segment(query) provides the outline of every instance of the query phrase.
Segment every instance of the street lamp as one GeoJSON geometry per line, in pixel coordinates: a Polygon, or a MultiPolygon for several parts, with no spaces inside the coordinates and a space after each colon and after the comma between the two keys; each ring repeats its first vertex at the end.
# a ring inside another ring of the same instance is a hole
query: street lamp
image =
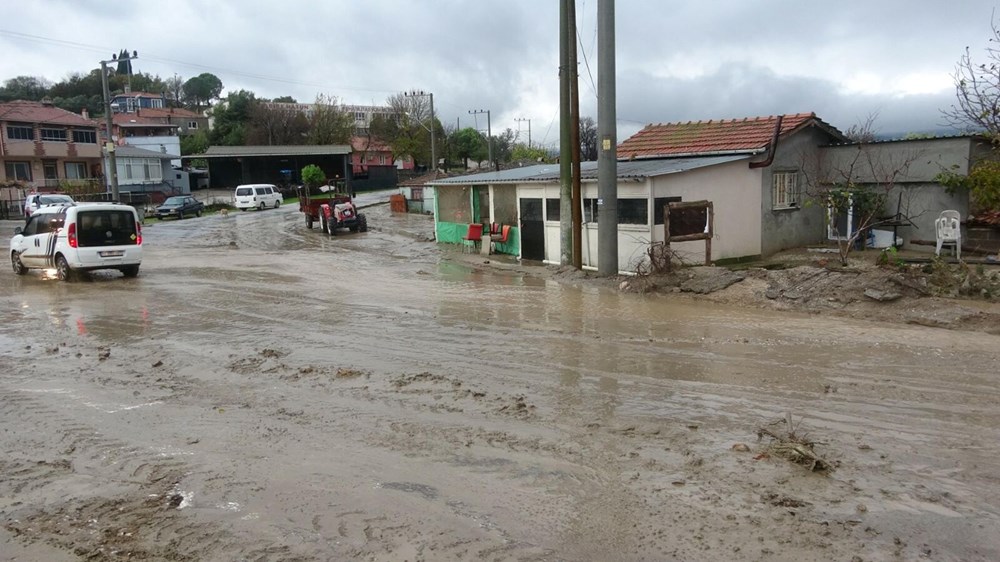
{"type": "Polygon", "coordinates": [[[470,110],[467,112],[471,115],[476,115],[485,113],[487,115],[488,137],[488,160],[493,164],[492,141],[491,129],[490,116],[490,110],[481,110],[470,110]]]}
{"type": "Polygon", "coordinates": [[[100,61],[105,112],[107,139],[106,148],[108,155],[108,165],[111,183],[112,197],[114,202],[119,202],[119,191],[117,167],[115,151],[115,145],[112,134],[113,124],[110,101],[110,93],[108,79],[108,72],[107,65],[110,63],[115,63],[123,61],[129,61],[138,58],[137,51],[133,51],[131,56],[126,53],[121,56],[113,55],[111,60],[104,60],[100,61]]]}
{"type": "Polygon", "coordinates": [[[431,142],[431,153],[432,171],[436,172],[438,164],[436,156],[435,135],[435,129],[433,97],[433,93],[427,93],[423,91],[413,90],[409,92],[404,92],[404,96],[409,97],[422,97],[427,96],[430,100],[430,118],[431,122],[430,126],[431,142]]]}

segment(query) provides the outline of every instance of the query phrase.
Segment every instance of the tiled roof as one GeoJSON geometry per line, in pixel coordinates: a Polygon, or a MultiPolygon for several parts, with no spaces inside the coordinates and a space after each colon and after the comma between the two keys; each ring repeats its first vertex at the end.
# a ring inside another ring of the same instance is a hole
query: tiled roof
{"type": "Polygon", "coordinates": [[[390,145],[377,139],[361,136],[353,136],[351,140],[352,149],[356,152],[362,152],[366,151],[371,152],[392,152],[390,145]]]}
{"type": "MultiPolygon", "coordinates": [[[[683,155],[752,153],[761,152],[767,148],[773,136],[778,116],[702,121],[682,123],[650,124],[618,146],[617,152],[619,159],[648,158],[683,155]]],[[[841,133],[815,116],[814,112],[783,115],[780,136],[786,136],[812,124],[822,127],[835,137],[842,138],[841,133]]]]}
{"type": "Polygon", "coordinates": [[[39,102],[20,100],[16,100],[6,103],[0,103],[0,121],[64,125],[94,127],[96,123],[77,114],[57,107],[39,102]]]}
{"type": "Polygon", "coordinates": [[[969,226],[987,226],[1000,227],[1000,211],[986,211],[977,214],[969,218],[968,223],[969,226]]]}

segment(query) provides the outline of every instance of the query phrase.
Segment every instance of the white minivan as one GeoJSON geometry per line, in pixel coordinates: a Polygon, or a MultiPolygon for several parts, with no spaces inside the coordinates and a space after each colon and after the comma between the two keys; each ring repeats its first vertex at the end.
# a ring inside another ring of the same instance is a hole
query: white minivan
{"type": "Polygon", "coordinates": [[[121,271],[125,277],[135,277],[138,273],[142,258],[142,235],[138,214],[133,207],[114,203],[79,203],[63,206],[44,206],[30,216],[24,226],[16,228],[10,243],[10,257],[14,274],[23,275],[30,269],[54,269],[60,280],[72,280],[78,271],[113,269],[121,271]]]}
{"type": "Polygon", "coordinates": [[[283,201],[283,197],[277,187],[271,184],[248,184],[237,186],[234,195],[234,206],[238,209],[244,210],[254,208],[261,210],[270,207],[279,208],[283,201]]]}

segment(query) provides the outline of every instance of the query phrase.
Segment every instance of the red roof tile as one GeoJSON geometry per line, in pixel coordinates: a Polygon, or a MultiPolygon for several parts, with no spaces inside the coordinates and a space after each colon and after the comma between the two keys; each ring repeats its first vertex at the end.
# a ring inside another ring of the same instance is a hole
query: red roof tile
{"type": "Polygon", "coordinates": [[[364,136],[353,136],[351,139],[351,143],[352,149],[356,152],[392,152],[391,146],[388,144],[376,139],[364,136]]]}
{"type": "MultiPolygon", "coordinates": [[[[683,123],[651,124],[620,144],[617,150],[619,158],[647,158],[697,154],[746,153],[764,150],[771,143],[778,116],[769,116],[739,119],[699,121],[683,123]]],[[[835,136],[841,137],[839,131],[822,121],[813,113],[783,115],[780,134],[784,137],[811,124],[817,124],[835,136]]]]}
{"type": "Polygon", "coordinates": [[[96,123],[77,114],[54,106],[32,101],[16,100],[6,103],[0,103],[0,121],[32,123],[94,127],[96,123]]]}

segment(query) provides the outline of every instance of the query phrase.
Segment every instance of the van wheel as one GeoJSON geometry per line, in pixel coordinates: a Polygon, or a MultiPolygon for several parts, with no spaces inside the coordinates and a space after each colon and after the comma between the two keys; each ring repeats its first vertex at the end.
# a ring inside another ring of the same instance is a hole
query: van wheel
{"type": "Polygon", "coordinates": [[[57,276],[58,280],[70,282],[75,280],[75,274],[63,255],[57,255],[55,262],[57,276]]]}
{"type": "Polygon", "coordinates": [[[23,275],[27,273],[27,269],[21,261],[20,256],[17,252],[11,252],[11,258],[12,266],[14,273],[18,275],[23,275]]]}
{"type": "Polygon", "coordinates": [[[281,203],[281,202],[276,200],[274,204],[274,208],[276,209],[280,207],[281,203]]]}
{"type": "Polygon", "coordinates": [[[263,202],[261,202],[259,206],[259,210],[262,211],[265,209],[265,203],[263,202]]]}
{"type": "Polygon", "coordinates": [[[132,265],[121,268],[121,271],[126,278],[133,278],[137,276],[139,271],[139,265],[132,265]]]}

